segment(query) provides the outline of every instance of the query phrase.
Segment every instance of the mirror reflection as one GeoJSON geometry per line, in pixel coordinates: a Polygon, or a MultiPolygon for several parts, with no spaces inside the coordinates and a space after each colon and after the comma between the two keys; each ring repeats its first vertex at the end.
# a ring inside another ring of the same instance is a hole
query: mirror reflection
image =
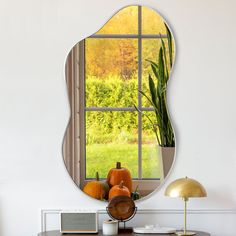
{"type": "Polygon", "coordinates": [[[66,132],[63,144],[63,154],[66,167],[71,177],[80,189],[91,197],[100,200],[107,200],[117,195],[131,196],[135,201],[149,194],[159,186],[168,173],[173,163],[175,147],[174,134],[166,107],[166,89],[174,58],[174,43],[172,34],[161,16],[154,11],[144,6],[129,6],[119,11],[95,34],[76,44],[69,53],[66,63],[66,79],[71,112],[71,117],[66,132]]]}

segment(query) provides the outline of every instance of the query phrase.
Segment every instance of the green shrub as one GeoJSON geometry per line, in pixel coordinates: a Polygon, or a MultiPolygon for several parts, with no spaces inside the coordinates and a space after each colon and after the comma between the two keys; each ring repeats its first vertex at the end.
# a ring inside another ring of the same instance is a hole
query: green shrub
{"type": "MultiPolygon", "coordinates": [[[[110,143],[114,142],[125,143],[133,143],[137,142],[138,136],[137,124],[138,124],[138,111],[108,111],[104,112],[96,111],[86,111],[86,144],[103,143],[110,143]]],[[[126,80],[114,76],[104,79],[93,77],[86,78],[86,107],[129,107],[133,108],[133,104],[138,104],[138,81],[135,75],[132,79],[126,80]]],[[[148,139],[148,136],[154,135],[149,123],[144,117],[143,122],[143,126],[145,134],[145,138],[148,139]]],[[[145,82],[143,86],[146,90],[148,86],[145,82]]]]}

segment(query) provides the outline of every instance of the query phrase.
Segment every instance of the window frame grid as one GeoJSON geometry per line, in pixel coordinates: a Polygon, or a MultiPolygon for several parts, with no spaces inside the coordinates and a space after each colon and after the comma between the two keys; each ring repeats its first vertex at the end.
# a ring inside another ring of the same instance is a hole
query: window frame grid
{"type": "MultiPolygon", "coordinates": [[[[82,41],[80,49],[83,59],[83,61],[81,57],[81,62],[80,66],[82,66],[84,70],[81,70],[80,79],[81,77],[80,96],[83,103],[80,103],[81,107],[79,110],[79,112],[82,117],[80,129],[81,131],[80,135],[81,139],[81,147],[80,154],[82,158],[80,158],[81,172],[81,179],[82,185],[93,178],[86,178],[86,124],[86,120],[85,116],[87,111],[136,111],[135,107],[86,107],[85,77],[86,72],[85,69],[85,40],[82,41]]],[[[138,90],[142,90],[142,39],[156,39],[167,38],[167,35],[163,34],[142,34],[142,7],[138,5],[138,34],[94,34],[88,38],[99,39],[138,39],[138,90]]],[[[142,114],[138,111],[138,178],[133,178],[134,185],[145,186],[149,187],[154,185],[158,183],[159,186],[160,182],[160,178],[143,178],[142,175],[142,114]]],[[[142,111],[153,111],[154,109],[150,107],[142,107],[142,95],[138,92],[138,108],[142,111]]]]}

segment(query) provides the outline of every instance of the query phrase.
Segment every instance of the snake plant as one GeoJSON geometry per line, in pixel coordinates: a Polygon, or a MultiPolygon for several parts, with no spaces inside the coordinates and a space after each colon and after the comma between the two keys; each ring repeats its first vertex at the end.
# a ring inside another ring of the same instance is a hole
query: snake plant
{"type": "Polygon", "coordinates": [[[147,117],[151,125],[156,137],[158,145],[164,147],[175,147],[175,141],[173,129],[170,121],[167,109],[166,98],[166,92],[167,84],[169,79],[170,73],[173,63],[173,42],[171,33],[167,25],[165,25],[166,29],[167,39],[167,49],[162,37],[161,39],[161,46],[159,50],[157,60],[156,62],[149,60],[147,60],[150,64],[153,76],[150,73],[148,78],[149,84],[149,94],[145,93],[141,90],[138,91],[143,96],[149,101],[154,110],[155,116],[155,120],[153,120],[145,113],[144,113],[135,106],[136,110],[137,110],[147,117]]]}

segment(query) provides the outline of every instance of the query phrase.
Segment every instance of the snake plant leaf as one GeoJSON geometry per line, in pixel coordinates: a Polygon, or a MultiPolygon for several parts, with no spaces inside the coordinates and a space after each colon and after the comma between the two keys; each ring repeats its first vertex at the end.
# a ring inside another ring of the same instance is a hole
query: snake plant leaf
{"type": "Polygon", "coordinates": [[[163,85],[164,87],[165,81],[165,74],[164,67],[165,69],[164,65],[163,52],[163,50],[161,46],[159,53],[159,57],[158,64],[159,62],[159,67],[158,76],[159,74],[158,81],[158,88],[159,92],[161,92],[163,85]]]}
{"type": "Polygon", "coordinates": [[[154,74],[157,80],[158,80],[158,69],[152,64],[151,63],[151,67],[154,74]]]}
{"type": "Polygon", "coordinates": [[[149,95],[146,95],[143,91],[139,90],[139,93],[143,95],[149,102],[154,108],[155,110],[156,106],[157,105],[155,105],[150,97],[147,96],[149,95]]]}
{"type": "Polygon", "coordinates": [[[148,61],[151,65],[151,67],[152,71],[157,79],[157,81],[159,76],[158,73],[158,68],[159,68],[157,64],[158,63],[154,63],[156,62],[149,60],[145,60],[148,61]]]}
{"type": "Polygon", "coordinates": [[[158,107],[157,108],[156,104],[154,104],[152,100],[150,100],[152,99],[148,97],[143,91],[139,90],[139,93],[143,95],[149,102],[153,107],[156,114],[160,113],[159,112],[158,107]]]}
{"type": "Polygon", "coordinates": [[[156,127],[156,126],[160,126],[157,124],[155,124],[147,114],[142,112],[135,104],[134,107],[134,108],[148,119],[152,126],[158,143],[158,145],[161,145],[161,143],[158,136],[158,131],[156,127]]]}
{"type": "Polygon", "coordinates": [[[151,61],[152,60],[147,60],[150,64],[152,72],[154,75],[156,80],[154,83],[154,78],[149,74],[148,80],[149,82],[149,90],[150,96],[140,90],[139,89],[139,93],[143,95],[150,103],[154,109],[155,115],[155,122],[146,114],[141,112],[135,105],[135,109],[145,115],[150,122],[152,126],[157,139],[158,145],[165,147],[174,147],[175,143],[173,129],[171,125],[167,109],[166,99],[166,95],[167,83],[169,78],[170,72],[172,65],[173,59],[172,36],[167,26],[166,27],[167,36],[168,44],[168,49],[163,39],[161,37],[161,46],[159,50],[158,55],[157,62],[151,61]],[[170,63],[168,66],[168,62],[170,63]]]}
{"type": "Polygon", "coordinates": [[[157,68],[158,71],[158,64],[151,60],[147,59],[145,60],[150,63],[157,68]]]}
{"type": "Polygon", "coordinates": [[[173,55],[172,40],[172,35],[167,25],[165,23],[165,26],[167,34],[168,43],[169,53],[170,65],[172,68],[173,59],[173,55]]]}
{"type": "Polygon", "coordinates": [[[169,78],[168,63],[167,59],[167,55],[165,54],[167,54],[165,44],[163,39],[161,37],[161,41],[163,50],[164,61],[165,71],[166,76],[165,77],[165,82],[166,84],[169,78]]]}
{"type": "Polygon", "coordinates": [[[153,80],[150,74],[149,75],[149,88],[151,96],[152,101],[157,107],[157,98],[155,85],[153,80]]]}
{"type": "Polygon", "coordinates": [[[146,61],[150,63],[154,68],[155,66],[156,71],[157,69],[157,72],[159,67],[156,62],[152,61],[147,59],[146,61]]]}

